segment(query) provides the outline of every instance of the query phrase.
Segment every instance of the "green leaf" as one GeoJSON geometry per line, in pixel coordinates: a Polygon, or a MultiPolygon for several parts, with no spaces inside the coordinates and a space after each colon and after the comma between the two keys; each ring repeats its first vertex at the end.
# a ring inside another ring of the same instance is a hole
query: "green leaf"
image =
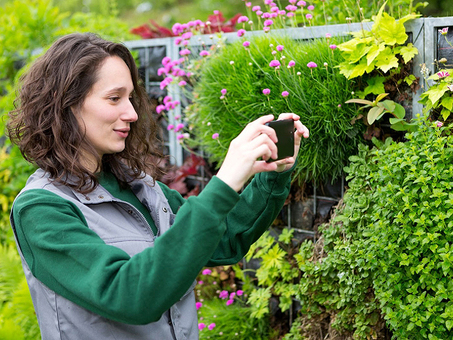
{"type": "Polygon", "coordinates": [[[404,118],[406,114],[405,110],[403,106],[397,103],[395,103],[395,108],[393,112],[392,112],[395,116],[395,117],[403,119],[404,118]]]}
{"type": "MultiPolygon", "coordinates": [[[[366,60],[362,59],[359,64],[355,66],[349,78],[350,79],[360,76],[362,76],[364,73],[369,71],[369,67],[366,62],[366,60]]],[[[374,68],[373,66],[372,69],[374,68]]]]}
{"type": "Polygon", "coordinates": [[[402,22],[397,23],[395,19],[384,12],[380,21],[377,32],[378,36],[388,45],[392,46],[397,44],[401,45],[405,43],[408,37],[405,31],[406,31],[404,26],[402,22]]]}
{"type": "Polygon", "coordinates": [[[397,68],[399,66],[398,61],[398,60],[395,55],[389,47],[385,47],[387,48],[376,58],[376,67],[377,67],[383,71],[384,73],[393,68],[397,68]]]}
{"type": "Polygon", "coordinates": [[[367,80],[368,85],[364,90],[364,96],[365,96],[372,93],[377,95],[385,92],[384,83],[384,82],[386,78],[384,77],[377,77],[377,76],[371,78],[367,80]]]}
{"type": "Polygon", "coordinates": [[[386,100],[381,103],[387,111],[392,112],[395,110],[396,104],[394,101],[390,100],[386,100]]]}
{"type": "Polygon", "coordinates": [[[414,76],[416,75],[411,74],[407,76],[404,79],[404,81],[409,85],[407,86],[411,86],[416,79],[418,79],[414,76]]]}
{"type": "Polygon", "coordinates": [[[384,107],[381,107],[377,106],[372,108],[371,108],[369,112],[368,111],[367,120],[369,125],[372,125],[377,118],[378,117],[379,117],[384,110],[384,107]]]}
{"type": "Polygon", "coordinates": [[[441,112],[441,115],[445,122],[448,119],[451,113],[451,111],[447,109],[443,108],[441,112]]]}
{"type": "Polygon", "coordinates": [[[407,46],[403,46],[400,51],[401,56],[402,56],[405,63],[407,63],[414,58],[414,56],[418,54],[418,49],[411,43],[410,42],[407,46]]]}
{"type": "Polygon", "coordinates": [[[441,101],[441,105],[445,107],[447,109],[451,111],[453,107],[453,97],[451,96],[445,96],[447,97],[443,97],[441,101]]]}
{"type": "Polygon", "coordinates": [[[435,105],[440,98],[445,94],[448,89],[446,86],[433,86],[426,92],[429,92],[428,96],[433,105],[435,105]]]}
{"type": "Polygon", "coordinates": [[[366,58],[367,58],[367,64],[370,65],[376,58],[385,48],[385,44],[383,43],[382,43],[378,45],[373,45],[369,51],[366,58]]]}

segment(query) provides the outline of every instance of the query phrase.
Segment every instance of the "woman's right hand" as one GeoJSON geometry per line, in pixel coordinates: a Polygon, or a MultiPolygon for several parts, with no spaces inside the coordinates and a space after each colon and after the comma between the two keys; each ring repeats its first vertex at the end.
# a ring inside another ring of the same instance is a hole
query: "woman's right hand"
{"type": "Polygon", "coordinates": [[[247,125],[239,135],[231,142],[226,156],[216,176],[223,181],[235,191],[239,191],[251,176],[259,172],[272,171],[278,170],[275,162],[266,163],[269,158],[277,158],[277,148],[275,144],[278,140],[274,129],[264,124],[274,119],[274,115],[267,115],[261,117],[247,125]]]}

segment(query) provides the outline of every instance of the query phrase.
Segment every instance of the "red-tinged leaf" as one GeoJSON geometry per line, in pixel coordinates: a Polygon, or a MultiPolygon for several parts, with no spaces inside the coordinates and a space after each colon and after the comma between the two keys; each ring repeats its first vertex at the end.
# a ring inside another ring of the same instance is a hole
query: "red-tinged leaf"
{"type": "Polygon", "coordinates": [[[368,100],[360,99],[349,99],[351,100],[348,100],[344,103],[352,103],[371,105],[370,106],[374,103],[368,100]]]}
{"type": "Polygon", "coordinates": [[[367,116],[368,124],[371,125],[375,122],[375,121],[381,114],[384,110],[386,108],[377,106],[372,108],[371,108],[367,116]]]}

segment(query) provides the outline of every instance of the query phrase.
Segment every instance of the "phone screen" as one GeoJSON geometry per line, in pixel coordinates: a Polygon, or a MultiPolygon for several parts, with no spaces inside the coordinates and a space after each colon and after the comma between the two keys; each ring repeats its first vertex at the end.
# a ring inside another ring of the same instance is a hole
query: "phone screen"
{"type": "Polygon", "coordinates": [[[272,121],[266,124],[274,129],[276,133],[278,140],[276,144],[278,151],[278,155],[277,159],[269,159],[268,162],[271,162],[286,158],[286,157],[290,157],[294,155],[294,121],[291,119],[284,120],[278,120],[272,121]]]}

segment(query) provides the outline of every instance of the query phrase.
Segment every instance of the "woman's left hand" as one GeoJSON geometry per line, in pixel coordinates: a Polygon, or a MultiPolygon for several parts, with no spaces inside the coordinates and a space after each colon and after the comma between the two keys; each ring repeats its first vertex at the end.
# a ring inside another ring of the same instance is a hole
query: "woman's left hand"
{"type": "Polygon", "coordinates": [[[303,125],[300,121],[300,117],[293,113],[283,113],[279,115],[278,120],[290,119],[294,119],[294,125],[295,129],[294,136],[294,156],[286,158],[275,162],[277,166],[276,172],[282,172],[290,169],[294,164],[296,160],[299,151],[302,135],[305,139],[309,137],[309,132],[308,128],[303,125]]]}

